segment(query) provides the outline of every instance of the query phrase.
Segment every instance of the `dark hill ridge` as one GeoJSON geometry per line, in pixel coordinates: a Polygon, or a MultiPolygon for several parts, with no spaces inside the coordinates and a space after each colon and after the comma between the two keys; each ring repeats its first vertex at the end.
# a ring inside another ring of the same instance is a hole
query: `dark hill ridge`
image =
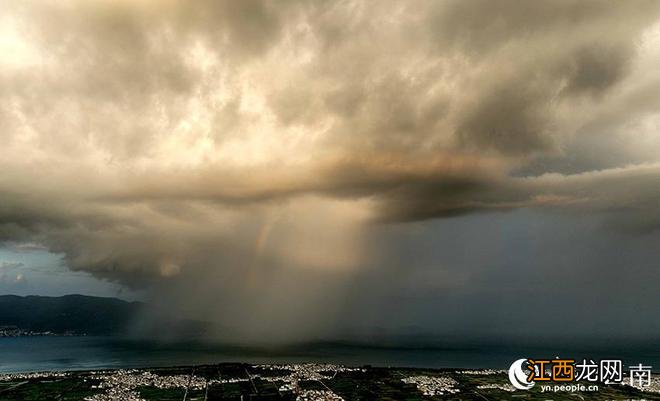
{"type": "Polygon", "coordinates": [[[55,334],[65,334],[65,333],[109,336],[124,335],[135,337],[156,338],[160,337],[189,339],[208,335],[210,323],[173,316],[171,311],[159,309],[141,302],[128,302],[120,299],[79,295],[68,295],[59,297],[0,295],[0,329],[4,326],[13,326],[24,331],[41,332],[51,332],[55,334]]]}
{"type": "Polygon", "coordinates": [[[130,325],[137,317],[144,304],[139,302],[129,302],[114,298],[108,298],[78,295],[69,295],[58,297],[2,295],[0,299],[0,326],[14,326],[27,331],[62,333],[70,332],[79,334],[100,335],[112,335],[125,333],[130,325]]]}

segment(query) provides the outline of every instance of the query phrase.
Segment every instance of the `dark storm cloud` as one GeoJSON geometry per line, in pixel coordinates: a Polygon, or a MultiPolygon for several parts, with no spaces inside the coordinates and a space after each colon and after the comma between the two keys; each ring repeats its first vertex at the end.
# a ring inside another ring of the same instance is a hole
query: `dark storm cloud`
{"type": "MultiPolygon", "coordinates": [[[[566,213],[609,216],[607,226],[630,233],[654,233],[658,223],[658,163],[657,64],[660,60],[659,6],[657,2],[546,1],[276,2],[265,1],[66,1],[3,2],[0,21],[0,86],[0,172],[0,240],[15,244],[37,244],[62,255],[68,267],[134,287],[154,286],[154,294],[175,304],[206,281],[205,292],[190,304],[207,304],[221,291],[228,310],[245,304],[255,315],[242,323],[248,328],[285,327],[303,319],[329,300],[321,285],[295,286],[292,282],[329,283],[334,293],[345,291],[352,275],[377,264],[381,250],[373,241],[389,224],[465,216],[471,213],[535,208],[566,213]],[[297,298],[307,300],[308,308],[295,309],[297,298]]],[[[317,320],[309,319],[309,334],[323,325],[317,320]]],[[[342,308],[332,302],[331,309],[339,314],[342,308]]]]}

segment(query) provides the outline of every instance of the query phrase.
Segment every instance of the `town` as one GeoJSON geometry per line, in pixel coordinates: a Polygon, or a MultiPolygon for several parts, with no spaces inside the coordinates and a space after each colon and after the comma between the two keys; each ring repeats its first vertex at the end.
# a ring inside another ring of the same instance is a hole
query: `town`
{"type": "Polygon", "coordinates": [[[0,337],[20,337],[43,336],[73,336],[86,335],[82,333],[77,333],[73,331],[56,332],[50,331],[39,331],[23,329],[16,326],[0,326],[0,337]]]}
{"type": "MultiPolygon", "coordinates": [[[[354,367],[332,364],[305,363],[293,364],[258,364],[225,363],[216,365],[139,369],[100,370],[80,372],[44,372],[0,374],[0,398],[4,401],[18,401],[56,399],[63,401],[203,401],[226,400],[241,401],[256,400],[321,401],[388,399],[393,400],[500,400],[509,399],[546,400],[548,396],[537,389],[526,391],[516,390],[508,381],[506,371],[489,369],[479,370],[389,368],[366,366],[354,367]]],[[[598,394],[588,394],[589,399],[616,400],[633,399],[660,400],[660,380],[654,377],[650,387],[636,388],[629,385],[627,381],[614,385],[602,385],[598,394]]],[[[585,396],[579,393],[557,393],[558,399],[583,400],[585,396]]]]}

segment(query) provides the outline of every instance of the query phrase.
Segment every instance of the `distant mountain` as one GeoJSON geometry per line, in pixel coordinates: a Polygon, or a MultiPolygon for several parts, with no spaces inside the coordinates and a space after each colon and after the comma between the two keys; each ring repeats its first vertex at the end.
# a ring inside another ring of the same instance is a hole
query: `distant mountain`
{"type": "Polygon", "coordinates": [[[100,335],[106,335],[125,334],[145,305],[139,302],[128,302],[114,298],[107,298],[77,295],[69,295],[58,297],[2,295],[0,299],[0,326],[14,326],[23,330],[39,332],[44,332],[48,331],[60,334],[68,332],[77,334],[100,335]]]}

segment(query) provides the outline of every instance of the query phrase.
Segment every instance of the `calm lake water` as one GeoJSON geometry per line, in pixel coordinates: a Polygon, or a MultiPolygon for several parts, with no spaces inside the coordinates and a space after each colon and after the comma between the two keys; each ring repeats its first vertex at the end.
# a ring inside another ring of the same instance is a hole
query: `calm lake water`
{"type": "Polygon", "coordinates": [[[644,347],[623,351],[619,349],[564,350],[559,355],[556,350],[537,348],[505,347],[471,347],[415,349],[377,348],[325,343],[275,349],[193,344],[169,344],[122,340],[104,337],[22,337],[18,338],[0,338],[0,373],[52,370],[81,370],[105,368],[118,368],[204,364],[224,362],[273,363],[318,362],[382,366],[450,368],[506,368],[516,359],[523,357],[561,357],[602,359],[607,358],[621,359],[628,365],[642,363],[651,365],[656,372],[660,366],[660,347],[644,347]]]}

